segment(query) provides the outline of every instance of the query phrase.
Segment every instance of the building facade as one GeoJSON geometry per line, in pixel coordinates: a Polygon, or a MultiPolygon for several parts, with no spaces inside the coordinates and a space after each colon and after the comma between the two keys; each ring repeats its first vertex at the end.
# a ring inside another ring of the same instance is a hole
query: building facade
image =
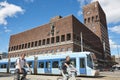
{"type": "MultiPolygon", "coordinates": [[[[106,57],[106,60],[110,60],[109,59],[110,53],[111,52],[107,52],[107,49],[109,50],[109,44],[108,46],[109,41],[108,40],[108,33],[104,31],[102,32],[102,29],[98,29],[100,28],[105,28],[107,32],[107,27],[105,23],[104,25],[105,27],[104,27],[101,25],[103,22],[98,20],[98,22],[96,22],[92,23],[96,26],[93,27],[97,28],[98,31],[94,32],[90,27],[88,27],[90,23],[87,24],[87,18],[85,14],[88,5],[87,4],[84,8],[84,17],[85,22],[84,24],[80,22],[77,18],[72,15],[64,17],[60,16],[57,16],[51,19],[49,23],[43,25],[17,34],[13,35],[11,35],[9,45],[9,58],[13,57],[17,57],[20,56],[21,53],[24,53],[29,56],[30,55],[48,54],[52,53],[53,54],[60,52],[71,51],[76,52],[85,51],[89,51],[93,52],[96,56],[97,57],[97,61],[104,61],[106,57]],[[105,50],[108,55],[109,55],[109,56],[104,57],[105,56],[105,50]],[[104,44],[106,45],[103,44],[103,41],[108,43],[104,44]],[[104,50],[104,46],[106,46],[108,47],[106,48],[104,50]],[[102,35],[106,36],[107,38],[103,37],[104,36],[102,35]],[[100,33],[97,33],[98,32],[100,33]]],[[[100,6],[98,2],[96,2],[89,5],[91,5],[96,4],[94,3],[98,4],[97,7],[99,7],[100,6]]],[[[98,18],[101,18],[100,14],[99,16],[98,14],[98,18]]],[[[102,17],[104,17],[103,15],[102,17]]],[[[99,65],[101,65],[100,63],[99,65]]],[[[99,11],[98,12],[99,14],[99,11]]]]}

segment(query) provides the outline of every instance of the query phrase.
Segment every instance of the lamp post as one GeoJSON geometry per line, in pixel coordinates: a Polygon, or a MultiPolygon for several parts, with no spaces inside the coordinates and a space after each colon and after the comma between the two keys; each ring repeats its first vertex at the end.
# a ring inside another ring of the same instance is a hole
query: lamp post
{"type": "Polygon", "coordinates": [[[82,32],[80,33],[81,43],[81,52],[83,52],[83,39],[82,32]]]}

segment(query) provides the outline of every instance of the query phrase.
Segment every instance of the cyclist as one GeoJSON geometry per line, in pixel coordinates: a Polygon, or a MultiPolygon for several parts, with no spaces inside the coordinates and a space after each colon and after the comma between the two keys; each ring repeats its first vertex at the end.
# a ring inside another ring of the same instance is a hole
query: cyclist
{"type": "Polygon", "coordinates": [[[68,74],[67,69],[69,67],[70,63],[70,57],[68,56],[66,56],[66,60],[62,63],[62,75],[64,80],[67,80],[67,78],[66,74],[68,74]]]}
{"type": "Polygon", "coordinates": [[[30,72],[31,70],[27,62],[26,63],[25,54],[22,53],[20,57],[20,59],[19,57],[16,61],[16,68],[17,80],[20,80],[20,73],[24,74],[23,75],[21,78],[21,80],[24,80],[26,77],[27,73],[24,67],[27,66],[29,68],[30,72]]]}

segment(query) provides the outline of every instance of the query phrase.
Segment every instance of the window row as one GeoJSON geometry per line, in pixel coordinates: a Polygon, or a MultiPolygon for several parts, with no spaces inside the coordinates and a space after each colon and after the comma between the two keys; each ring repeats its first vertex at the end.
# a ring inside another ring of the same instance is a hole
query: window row
{"type": "MultiPolygon", "coordinates": [[[[72,48],[70,47],[66,48],[67,49],[63,48],[59,49],[61,48],[57,49],[53,50],[55,49],[48,50],[43,50],[39,52],[27,53],[26,52],[26,56],[33,55],[35,55],[47,53],[52,53],[61,52],[68,51],[72,51],[72,48]]],[[[9,57],[19,57],[21,55],[19,54],[15,54],[13,55],[9,55],[9,57]]]]}
{"type": "Polygon", "coordinates": [[[85,23],[95,22],[95,20],[98,20],[98,15],[97,15],[95,16],[94,16],[87,18],[84,19],[84,23],[87,24],[85,23]]]}
{"type": "Polygon", "coordinates": [[[68,41],[71,40],[71,33],[68,33],[68,34],[54,37],[49,38],[37,41],[27,43],[15,46],[9,47],[9,51],[13,51],[23,49],[34,47],[45,45],[52,44],[60,42],[68,41]]]}
{"type": "MultiPolygon", "coordinates": [[[[59,60],[61,61],[51,61],[53,62],[49,61],[45,62],[41,61],[39,61],[38,66],[38,68],[51,68],[49,67],[54,68],[59,68],[61,66],[59,65],[63,65],[62,64],[64,60],[64,59],[59,60]],[[52,65],[51,66],[51,64],[52,64],[52,65]]],[[[76,59],[71,59],[71,61],[70,61],[73,66],[76,67],[76,59]]]]}

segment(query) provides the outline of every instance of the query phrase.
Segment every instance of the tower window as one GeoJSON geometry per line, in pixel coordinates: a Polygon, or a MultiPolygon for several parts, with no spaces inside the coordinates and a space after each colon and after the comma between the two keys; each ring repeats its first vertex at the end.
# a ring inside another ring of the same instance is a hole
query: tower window
{"type": "Polygon", "coordinates": [[[94,22],[94,17],[92,17],[92,22],[94,22]]]}
{"type": "Polygon", "coordinates": [[[86,23],[86,19],[84,19],[84,23],[86,23]]]}
{"type": "Polygon", "coordinates": [[[98,15],[96,15],[96,20],[98,20],[98,15]]]}
{"type": "Polygon", "coordinates": [[[88,18],[88,24],[90,22],[90,18],[88,18]]]}

